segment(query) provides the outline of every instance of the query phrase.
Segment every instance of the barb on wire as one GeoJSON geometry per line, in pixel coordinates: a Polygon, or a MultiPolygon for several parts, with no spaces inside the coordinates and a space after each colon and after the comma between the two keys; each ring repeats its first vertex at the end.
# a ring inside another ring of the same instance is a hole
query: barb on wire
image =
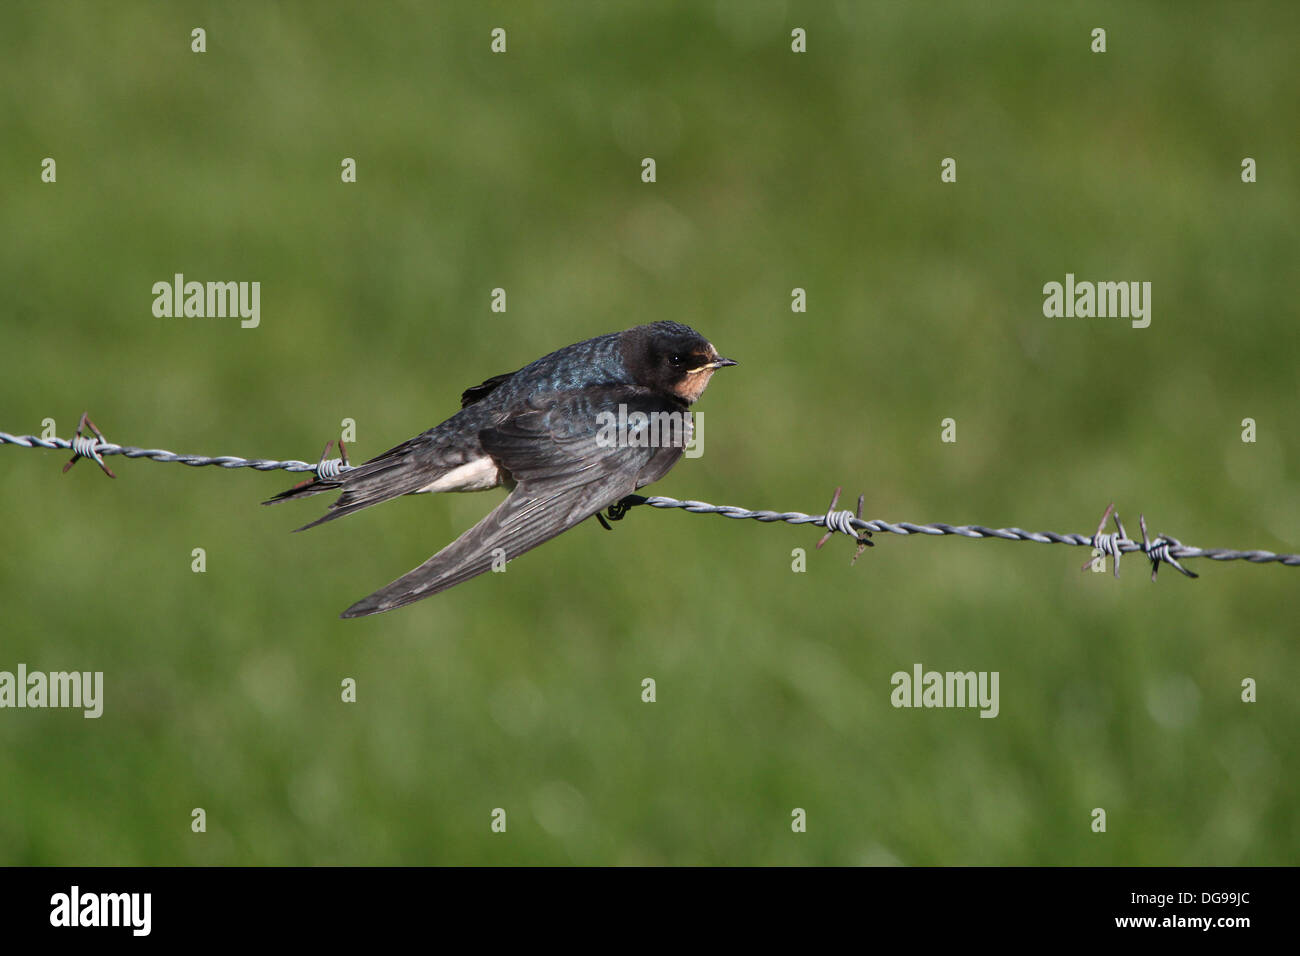
{"type": "Polygon", "coordinates": [[[81,416],[74,437],[70,443],[74,451],[73,457],[65,464],[62,470],[64,474],[82,457],[92,458],[109,477],[115,480],[116,476],[103,460],[100,453],[97,449],[97,445],[105,443],[104,437],[94,422],[90,420],[87,412],[81,416]],[[95,436],[95,440],[83,435],[83,431],[88,426],[95,436]]]}
{"type": "Polygon", "coordinates": [[[853,537],[858,544],[850,565],[854,565],[865,549],[875,545],[870,539],[872,531],[863,529],[860,535],[852,524],[853,520],[861,521],[865,495],[859,494],[856,513],[845,510],[836,512],[835,508],[840,496],[842,487],[836,487],[822,525],[828,529],[817,543],[816,548],[820,550],[837,531],[853,537]]]}
{"type": "MultiPolygon", "coordinates": [[[[1181,565],[1181,561],[1197,557],[1217,561],[1243,560],[1254,564],[1273,563],[1300,568],[1300,554],[1281,554],[1263,550],[1189,547],[1168,534],[1149,538],[1144,514],[1140,516],[1142,541],[1130,540],[1113,503],[1107,507],[1095,533],[1091,535],[1025,531],[1019,528],[990,528],[980,525],[921,524],[861,518],[864,496],[859,496],[856,512],[836,509],[842,489],[836,489],[826,513],[779,512],[656,496],[629,495],[597,516],[603,525],[625,518],[631,508],[644,505],[660,509],[680,509],[693,514],[714,514],[733,519],[812,525],[826,530],[816,547],[820,548],[837,532],[853,537],[857,545],[853,562],[872,545],[871,534],[954,536],[1063,544],[1090,548],[1099,556],[1111,556],[1114,573],[1118,578],[1121,554],[1141,553],[1151,562],[1153,582],[1162,564],[1168,564],[1191,579],[1199,576],[1181,565]],[[1105,523],[1113,514],[1117,531],[1105,533],[1105,523]]],[[[115,477],[102,458],[117,455],[190,465],[309,473],[318,478],[332,479],[352,470],[343,441],[338,441],[340,458],[327,458],[334,441],[328,443],[319,461],[312,463],[295,460],[251,459],[234,456],[205,456],[119,445],[107,441],[88,415],[83,415],[72,440],[0,433],[0,444],[20,447],[71,450],[74,456],[64,467],[64,473],[80,458],[94,459],[109,477],[115,477]],[[94,434],[94,438],[81,434],[87,426],[94,434]]]]}

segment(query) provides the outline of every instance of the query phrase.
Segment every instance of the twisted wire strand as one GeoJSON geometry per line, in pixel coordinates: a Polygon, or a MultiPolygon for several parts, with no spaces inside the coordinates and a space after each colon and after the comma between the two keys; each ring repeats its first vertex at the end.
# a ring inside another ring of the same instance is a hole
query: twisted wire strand
{"type": "MultiPolygon", "coordinates": [[[[1153,574],[1163,564],[1169,564],[1191,578],[1196,576],[1178,564],[1182,559],[1203,558],[1215,561],[1243,560],[1255,564],[1273,563],[1300,568],[1300,554],[1280,554],[1269,551],[1192,547],[1162,534],[1148,541],[1143,521],[1143,541],[1130,540],[1116,516],[1117,533],[1087,535],[1075,533],[1035,532],[1017,528],[991,528],[980,525],[960,525],[866,520],[849,510],[835,510],[838,492],[826,514],[813,514],[791,511],[756,510],[735,506],[657,496],[645,497],[633,495],[609,509],[608,516],[617,521],[633,506],[645,505],[659,509],[679,509],[694,514],[713,514],[732,519],[819,526],[831,533],[844,533],[866,546],[870,534],[953,536],[1062,544],[1090,548],[1115,560],[1118,573],[1118,555],[1141,552],[1152,562],[1153,574]]],[[[296,473],[311,473],[325,479],[336,477],[353,469],[343,458],[323,458],[317,462],[187,454],[115,444],[99,438],[78,435],[72,440],[0,433],[0,445],[73,451],[74,459],[89,458],[104,466],[101,458],[115,455],[184,464],[192,467],[251,468],[258,471],[281,470],[296,473]]],[[[1108,508],[1102,524],[1114,509],[1108,508]]]]}
{"type": "Polygon", "coordinates": [[[901,536],[922,535],[941,536],[946,535],[1061,544],[1093,548],[1105,554],[1142,552],[1164,563],[1169,559],[1204,558],[1219,561],[1244,560],[1253,563],[1279,563],[1286,566],[1300,567],[1300,554],[1281,554],[1263,550],[1241,550],[1222,548],[1201,548],[1178,544],[1166,538],[1147,545],[1115,534],[1089,535],[1075,533],[1035,532],[1017,528],[991,528],[980,525],[923,524],[859,519],[850,511],[834,512],[833,524],[828,526],[825,515],[750,509],[691,500],[682,500],[652,495],[637,503],[660,509],[681,509],[694,514],[714,514],[733,519],[813,525],[840,531],[842,523],[857,531],[888,533],[901,536]]]}
{"type": "Polygon", "coordinates": [[[290,472],[317,472],[322,466],[335,468],[334,475],[351,469],[338,459],[313,463],[295,460],[252,459],[235,456],[208,456],[189,454],[180,454],[166,450],[125,446],[85,436],[78,436],[71,440],[56,437],[47,439],[31,435],[16,436],[0,431],[0,445],[7,444],[20,447],[71,450],[79,457],[96,458],[120,455],[130,458],[144,458],[156,461],[179,463],[195,467],[214,466],[231,469],[250,468],[260,471],[284,470],[290,472]]]}

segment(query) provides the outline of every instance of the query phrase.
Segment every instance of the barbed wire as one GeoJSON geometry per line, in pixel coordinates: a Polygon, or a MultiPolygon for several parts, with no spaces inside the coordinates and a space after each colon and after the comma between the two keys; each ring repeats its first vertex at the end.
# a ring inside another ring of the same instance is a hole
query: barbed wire
{"type": "MultiPolygon", "coordinates": [[[[1285,554],[1262,550],[1242,550],[1222,548],[1202,548],[1185,545],[1169,535],[1159,535],[1153,540],[1148,536],[1144,515],[1140,519],[1144,540],[1129,539],[1112,504],[1107,507],[1097,532],[1091,535],[1074,533],[1034,532],[1015,527],[991,528],[980,525],[923,524],[862,519],[850,511],[830,511],[824,515],[758,510],[654,496],[620,504],[623,508],[642,504],[661,509],[680,509],[699,514],[715,514],[730,518],[812,525],[829,528],[828,535],[849,528],[869,534],[873,532],[900,535],[942,535],[1062,544],[1086,547],[1114,558],[1114,572],[1118,578],[1120,554],[1142,552],[1152,563],[1152,578],[1162,563],[1168,563],[1188,577],[1199,576],[1179,564],[1183,559],[1202,558],[1218,561],[1243,560],[1254,564],[1273,563],[1300,568],[1300,554],[1285,554]],[[1113,513],[1118,532],[1103,533],[1105,522],[1113,513]]],[[[871,543],[859,539],[859,546],[871,543]]],[[[1091,559],[1083,568],[1091,567],[1091,559]]]]}
{"type": "MultiPolygon", "coordinates": [[[[84,415],[75,436],[72,440],[56,437],[46,439],[32,435],[17,436],[0,431],[0,445],[8,444],[20,447],[71,450],[75,454],[64,468],[65,473],[77,459],[85,457],[94,460],[112,477],[116,477],[103,461],[104,457],[122,455],[128,458],[145,458],[156,461],[180,463],[195,467],[214,466],[225,468],[252,468],[259,471],[284,470],[290,472],[306,472],[317,473],[319,469],[331,465],[328,461],[313,463],[295,460],[250,459],[236,456],[207,456],[175,453],[170,451],[119,445],[105,440],[89,419],[84,415]],[[95,432],[95,439],[81,434],[87,425],[95,432]]],[[[334,459],[335,475],[350,468],[342,465],[342,459],[334,459]]]]}
{"type": "MultiPolygon", "coordinates": [[[[1118,578],[1121,555],[1141,552],[1151,564],[1153,582],[1161,565],[1167,563],[1189,578],[1199,576],[1182,565],[1183,560],[1198,558],[1220,561],[1242,560],[1256,564],[1273,563],[1300,568],[1300,554],[1282,554],[1269,551],[1192,547],[1169,535],[1149,536],[1144,515],[1140,517],[1142,540],[1130,539],[1113,504],[1107,507],[1095,533],[1088,535],[1075,533],[1033,532],[1016,527],[992,528],[980,525],[922,524],[861,518],[864,496],[859,496],[856,511],[836,510],[841,491],[838,487],[825,514],[760,510],[659,496],[629,495],[596,517],[608,528],[605,518],[621,521],[631,507],[646,506],[658,509],[680,509],[692,514],[714,514],[733,519],[818,526],[827,530],[816,546],[820,548],[836,533],[846,534],[858,543],[853,562],[873,543],[871,534],[951,536],[1062,544],[1093,549],[1094,555],[1082,568],[1090,568],[1096,556],[1112,557],[1114,575],[1118,578]],[[1113,514],[1116,531],[1104,533],[1106,522],[1113,514]]],[[[81,458],[93,459],[110,477],[116,477],[103,459],[114,455],[185,464],[192,467],[251,468],[258,471],[282,470],[293,473],[310,473],[319,478],[332,479],[352,470],[343,442],[339,440],[340,457],[327,457],[335,441],[330,441],[317,462],[187,454],[122,445],[107,441],[87,415],[82,416],[73,439],[10,434],[0,431],[0,445],[72,451],[73,456],[64,467],[64,473],[81,458]],[[95,437],[82,434],[88,427],[95,437]]]]}

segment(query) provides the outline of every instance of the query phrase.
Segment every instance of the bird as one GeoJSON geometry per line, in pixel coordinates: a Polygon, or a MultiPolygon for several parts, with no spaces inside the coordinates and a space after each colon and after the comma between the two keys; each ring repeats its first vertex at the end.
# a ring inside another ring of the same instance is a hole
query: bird
{"type": "Polygon", "coordinates": [[[268,505],[333,491],[341,492],[323,516],[295,530],[302,531],[403,495],[508,488],[508,496],[483,519],[417,567],[342,611],[341,618],[357,618],[396,609],[445,591],[525,553],[664,476],[681,457],[692,431],[690,410],[718,369],[739,364],[721,356],[709,340],[686,324],[660,321],[583,340],[550,353],[513,372],[495,375],[464,391],[458,413],[351,470],[302,483],[262,503],[268,505]]]}

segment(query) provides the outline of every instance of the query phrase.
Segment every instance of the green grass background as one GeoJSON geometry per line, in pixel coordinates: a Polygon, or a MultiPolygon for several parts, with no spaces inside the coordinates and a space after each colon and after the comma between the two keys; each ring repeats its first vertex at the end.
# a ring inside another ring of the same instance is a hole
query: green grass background
{"type": "MultiPolygon", "coordinates": [[[[1107,502],[1193,544],[1300,551],[1297,469],[1295,56],[1300,9],[1290,3],[926,3],[402,4],[6,3],[0,13],[0,430],[27,434],[51,416],[65,438],[87,408],[113,441],[208,454],[314,458],[345,416],[358,421],[357,456],[370,457],[453,413],[461,389],[564,344],[658,318],[693,324],[742,365],[719,375],[704,399],[706,454],[678,466],[654,492],[757,507],[819,511],[839,483],[874,517],[1090,532],[1107,502]],[[243,331],[235,320],[153,318],[151,284],[172,277],[262,282],[262,327],[243,331]],[[1042,317],[1042,283],[1077,277],[1153,282],[1153,324],[1042,317]],[[508,54],[488,52],[495,26],[508,29],[508,54]],[[1259,161],[1259,183],[1240,182],[1242,157],[1259,161]],[[340,183],[342,157],[357,158],[359,182],[340,183]],[[939,183],[944,156],[958,159],[958,183],[939,183]],[[808,30],[808,54],[789,52],[793,27],[808,30]],[[808,289],[808,314],[789,311],[793,287],[808,289]],[[192,27],[207,28],[208,53],[190,53],[192,27]],[[58,184],[38,181],[44,156],[57,159],[58,184]],[[643,156],[658,160],[658,183],[639,181],[643,156]],[[1108,53],[1089,52],[1095,26],[1108,29],[1108,53]],[[508,290],[508,313],[488,311],[496,286],[508,290]],[[1241,443],[1242,418],[1258,421],[1258,443],[1241,443]],[[946,416],[958,421],[957,444],[938,440],[946,416]]],[[[61,477],[62,454],[0,448],[0,668],[103,670],[107,701],[98,722],[69,711],[0,711],[0,862],[34,864],[1276,864],[1297,862],[1300,650],[1294,569],[1196,563],[1197,582],[1126,559],[1123,578],[1079,573],[1080,548],[886,537],[852,568],[845,539],[814,552],[817,531],[639,510],[609,535],[590,522],[495,574],[393,614],[341,622],[338,611],[421,561],[483,514],[500,495],[407,498],[298,536],[323,502],[259,508],[295,477],[112,460],[117,482],[85,462],[61,477]],[[915,664],[1001,673],[1001,715],[892,709],[889,677],[915,664]],[[1259,703],[1239,702],[1242,678],[1259,680],[1259,703]],[[808,572],[791,573],[793,548],[809,548],[808,572]],[[358,680],[358,703],[339,701],[344,676],[358,680]],[[1108,833],[1090,832],[1092,808],[1107,809],[1108,833]],[[658,680],[658,703],[639,701],[645,676],[658,680]],[[489,832],[494,807],[507,809],[507,834],[489,832]],[[191,808],[207,810],[207,833],[190,832],[191,808]],[[808,811],[808,833],[791,833],[792,808],[808,811]],[[191,573],[192,548],[206,548],[208,572],[191,573]]]]}

